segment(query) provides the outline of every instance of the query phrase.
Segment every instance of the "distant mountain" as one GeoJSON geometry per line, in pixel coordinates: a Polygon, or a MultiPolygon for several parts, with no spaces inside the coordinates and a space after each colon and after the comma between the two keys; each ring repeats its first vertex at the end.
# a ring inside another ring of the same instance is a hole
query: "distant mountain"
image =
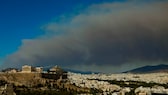
{"type": "Polygon", "coordinates": [[[162,65],[150,66],[146,66],[138,68],[124,72],[122,73],[149,73],[162,72],[168,72],[168,65],[160,64],[162,65]]]}

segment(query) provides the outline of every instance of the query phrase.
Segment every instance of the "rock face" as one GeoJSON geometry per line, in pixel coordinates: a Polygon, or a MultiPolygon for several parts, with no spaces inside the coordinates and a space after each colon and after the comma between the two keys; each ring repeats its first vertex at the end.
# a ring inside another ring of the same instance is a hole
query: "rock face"
{"type": "Polygon", "coordinates": [[[42,78],[40,73],[1,73],[0,76],[0,80],[3,80],[9,82],[7,83],[12,83],[17,86],[28,86],[26,87],[34,86],[40,84],[44,84],[45,83],[45,79],[42,78]]]}
{"type": "Polygon", "coordinates": [[[0,89],[1,87],[0,91],[0,95],[16,95],[16,93],[14,91],[13,84],[5,84],[5,86],[3,88],[1,85],[0,89]]]}
{"type": "Polygon", "coordinates": [[[14,85],[23,86],[29,87],[38,85],[39,84],[43,84],[41,85],[45,84],[47,79],[59,80],[59,79],[63,80],[61,79],[67,79],[67,74],[65,73],[60,73],[56,74],[50,73],[0,73],[0,80],[3,80],[8,82],[9,83],[13,83],[14,85]]]}

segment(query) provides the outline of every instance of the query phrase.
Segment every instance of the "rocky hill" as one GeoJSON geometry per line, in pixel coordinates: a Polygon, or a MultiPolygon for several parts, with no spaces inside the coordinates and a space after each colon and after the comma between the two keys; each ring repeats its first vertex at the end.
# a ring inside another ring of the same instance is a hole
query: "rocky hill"
{"type": "Polygon", "coordinates": [[[45,84],[45,79],[41,78],[41,74],[39,73],[0,73],[0,80],[3,80],[9,82],[7,83],[12,83],[17,86],[24,86],[22,85],[27,86],[34,86],[38,84],[45,84]]]}
{"type": "Polygon", "coordinates": [[[168,72],[168,65],[160,64],[161,65],[151,66],[145,66],[131,70],[124,72],[125,73],[151,73],[164,72],[168,72]]]}
{"type": "MultiPolygon", "coordinates": [[[[62,77],[55,79],[56,77],[53,77],[53,75],[57,76],[58,78],[57,74],[51,74],[51,77],[50,74],[47,74],[43,77],[44,74],[40,73],[2,73],[1,71],[0,76],[0,80],[1,84],[0,86],[3,86],[7,84],[12,84],[14,89],[13,90],[19,95],[36,95],[31,93],[38,93],[36,92],[43,93],[58,93],[56,94],[46,94],[49,95],[70,95],[68,94],[57,94],[60,93],[64,92],[69,93],[84,92],[88,92],[91,90],[87,88],[80,88],[72,84],[71,85],[67,79],[62,79],[62,77]]],[[[39,94],[42,95],[47,95],[45,94],[39,94]]]]}

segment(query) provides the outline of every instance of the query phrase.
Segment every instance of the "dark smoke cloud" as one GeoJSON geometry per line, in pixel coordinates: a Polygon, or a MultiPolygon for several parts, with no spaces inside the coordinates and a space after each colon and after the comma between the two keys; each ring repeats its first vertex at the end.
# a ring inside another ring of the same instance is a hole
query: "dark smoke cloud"
{"type": "Polygon", "coordinates": [[[77,15],[72,18],[71,21],[64,23],[65,22],[60,23],[54,22],[48,24],[43,27],[48,33],[42,37],[34,39],[27,40],[23,40],[23,43],[20,47],[17,52],[8,56],[4,64],[6,66],[20,66],[24,64],[34,65],[35,66],[39,65],[44,66],[55,65],[59,65],[63,67],[67,67],[75,69],[88,70],[107,72],[114,72],[121,69],[115,69],[116,67],[124,69],[122,66],[127,66],[132,65],[136,66],[135,62],[139,62],[139,65],[146,64],[152,64],[152,62],[168,62],[168,6],[168,2],[157,2],[144,4],[144,3],[139,4],[135,3],[127,2],[129,3],[107,3],[96,5],[91,5],[88,9],[77,15]]]}

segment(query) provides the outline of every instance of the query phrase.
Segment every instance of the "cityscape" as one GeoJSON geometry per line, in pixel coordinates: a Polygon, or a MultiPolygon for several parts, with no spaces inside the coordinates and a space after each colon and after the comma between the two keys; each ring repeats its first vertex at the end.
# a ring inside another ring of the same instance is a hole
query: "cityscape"
{"type": "Polygon", "coordinates": [[[0,0],[0,95],[168,95],[168,0],[0,0]]]}
{"type": "Polygon", "coordinates": [[[58,66],[54,66],[49,69],[46,71],[43,70],[43,67],[33,67],[28,65],[24,65],[21,70],[16,69],[14,68],[10,68],[3,70],[0,73],[0,95],[168,95],[168,72],[148,73],[126,73],[110,74],[98,73],[84,74],[65,71],[61,68],[58,66]]]}

